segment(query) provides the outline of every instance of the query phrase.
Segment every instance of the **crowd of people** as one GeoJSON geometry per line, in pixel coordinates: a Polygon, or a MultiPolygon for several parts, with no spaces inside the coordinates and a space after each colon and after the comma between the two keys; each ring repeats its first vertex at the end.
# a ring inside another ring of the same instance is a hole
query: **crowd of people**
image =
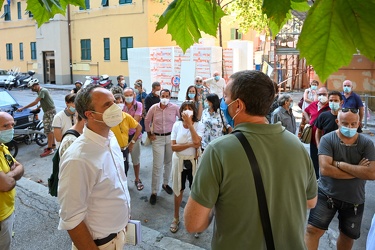
{"type": "MultiPolygon", "coordinates": [[[[126,233],[125,229],[131,214],[131,202],[127,179],[130,162],[133,166],[136,189],[141,192],[146,184],[151,186],[149,204],[156,205],[161,188],[169,195],[174,195],[174,212],[169,229],[174,234],[180,228],[180,208],[185,188],[189,185],[191,192],[184,210],[184,222],[186,230],[198,236],[215,220],[211,249],[221,249],[250,247],[258,250],[273,245],[287,249],[318,249],[319,241],[335,214],[339,212],[340,234],[336,245],[342,249],[351,249],[354,239],[359,238],[364,205],[364,188],[366,181],[375,179],[375,144],[360,133],[363,110],[363,105],[349,80],[343,82],[343,92],[329,91],[314,80],[304,94],[303,111],[304,122],[314,126],[309,155],[298,139],[296,122],[293,112],[293,98],[288,94],[279,94],[277,85],[266,75],[259,71],[247,70],[232,74],[227,83],[216,71],[210,79],[195,76],[195,83],[187,88],[185,100],[179,105],[171,101],[171,91],[163,88],[159,82],[152,83],[150,94],[146,93],[141,79],[136,80],[133,89],[126,84],[122,75],[117,78],[119,84],[108,90],[95,84],[82,89],[82,83],[77,81],[73,90],[65,96],[65,109],[57,112],[48,90],[39,86],[39,80],[29,83],[31,90],[39,94],[35,101],[18,110],[37,105],[44,110],[43,122],[49,145],[40,156],[44,157],[52,154],[59,148],[60,162],[58,196],[60,207],[59,230],[67,230],[72,240],[72,249],[122,249],[126,233]],[[141,139],[144,132],[152,148],[153,161],[151,183],[142,183],[141,150],[147,143],[141,139]],[[244,146],[240,138],[244,138],[253,150],[254,159],[244,146]],[[266,219],[271,226],[271,233],[263,227],[266,219]],[[257,176],[253,165],[259,165],[257,176]],[[308,221],[305,213],[311,209],[308,221]],[[67,133],[72,129],[78,134],[67,133]]],[[[4,144],[12,139],[14,123],[13,117],[6,113],[0,112],[0,194],[0,249],[9,249],[14,215],[15,182],[23,175],[23,166],[12,157],[4,144]]]]}

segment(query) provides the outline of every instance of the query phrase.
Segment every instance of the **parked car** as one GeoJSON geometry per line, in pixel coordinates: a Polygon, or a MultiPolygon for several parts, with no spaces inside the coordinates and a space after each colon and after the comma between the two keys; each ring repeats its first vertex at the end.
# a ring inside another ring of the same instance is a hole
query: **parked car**
{"type": "Polygon", "coordinates": [[[0,89],[0,111],[4,111],[9,113],[9,114],[13,115],[15,123],[15,127],[13,128],[17,128],[21,129],[26,128],[32,124],[33,120],[33,115],[34,114],[30,113],[31,109],[25,109],[21,112],[16,112],[14,111],[18,109],[17,108],[21,107],[14,97],[6,90],[0,89]]]}
{"type": "Polygon", "coordinates": [[[0,87],[4,87],[5,83],[5,82],[8,78],[9,75],[7,70],[1,69],[0,70],[0,87]]]}

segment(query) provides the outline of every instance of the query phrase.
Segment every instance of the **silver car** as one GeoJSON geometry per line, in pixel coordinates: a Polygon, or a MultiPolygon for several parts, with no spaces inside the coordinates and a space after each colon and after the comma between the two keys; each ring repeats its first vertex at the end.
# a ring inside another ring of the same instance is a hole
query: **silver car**
{"type": "Polygon", "coordinates": [[[0,87],[4,87],[5,83],[5,82],[8,78],[9,75],[7,70],[1,69],[0,70],[0,87]]]}

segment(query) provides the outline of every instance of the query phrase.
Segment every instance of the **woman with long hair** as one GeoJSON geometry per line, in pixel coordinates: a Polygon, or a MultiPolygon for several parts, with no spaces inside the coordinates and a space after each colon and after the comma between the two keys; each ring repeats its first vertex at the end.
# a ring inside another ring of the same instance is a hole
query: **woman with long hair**
{"type": "Polygon", "coordinates": [[[209,143],[213,140],[223,135],[231,132],[232,130],[231,126],[227,122],[220,108],[220,102],[219,97],[215,94],[210,94],[206,96],[207,108],[203,110],[202,115],[201,121],[205,127],[204,134],[202,140],[202,149],[204,150],[209,143]]]}
{"type": "Polygon", "coordinates": [[[197,114],[197,110],[195,104],[191,101],[186,101],[181,104],[180,111],[180,120],[173,125],[171,137],[171,145],[173,153],[172,158],[172,178],[174,197],[174,218],[170,226],[170,231],[175,234],[179,228],[179,210],[182,199],[186,181],[187,179],[189,182],[189,188],[191,187],[193,180],[193,176],[195,175],[197,168],[197,161],[199,154],[204,128],[203,124],[198,121],[197,114]]]}
{"type": "Polygon", "coordinates": [[[189,86],[186,93],[186,98],[184,99],[188,100],[193,101],[195,106],[197,110],[197,117],[199,121],[201,118],[202,113],[203,109],[203,104],[201,98],[201,97],[198,93],[196,86],[192,85],[190,86],[189,86]]]}

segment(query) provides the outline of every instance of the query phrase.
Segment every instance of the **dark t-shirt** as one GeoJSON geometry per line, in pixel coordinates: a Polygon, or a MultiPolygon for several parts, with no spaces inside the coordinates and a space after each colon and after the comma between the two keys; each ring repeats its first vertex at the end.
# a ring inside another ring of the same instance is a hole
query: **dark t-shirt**
{"type": "Polygon", "coordinates": [[[350,96],[347,99],[344,94],[343,92],[342,94],[343,100],[344,102],[342,107],[345,108],[354,108],[359,109],[359,108],[364,106],[362,101],[360,97],[360,96],[353,92],[352,92],[350,96]]]}
{"type": "Polygon", "coordinates": [[[145,99],[145,109],[147,113],[148,111],[151,107],[153,105],[160,102],[160,98],[158,96],[154,96],[152,92],[148,94],[145,99]]]}
{"type": "Polygon", "coordinates": [[[323,131],[323,134],[326,134],[339,128],[336,122],[337,116],[332,114],[331,111],[325,111],[319,115],[315,122],[315,126],[319,129],[323,131]]]}
{"type": "MultiPolygon", "coordinates": [[[[355,165],[358,165],[361,159],[366,158],[371,161],[375,161],[375,148],[373,142],[362,134],[358,134],[356,145],[347,146],[343,144],[335,131],[332,131],[322,137],[320,143],[318,151],[318,155],[324,155],[332,157],[334,161],[344,162],[355,165]]],[[[319,188],[327,195],[339,200],[354,204],[363,204],[365,200],[365,185],[366,181],[358,178],[348,179],[338,179],[322,175],[321,175],[318,181],[319,188]]]]}

